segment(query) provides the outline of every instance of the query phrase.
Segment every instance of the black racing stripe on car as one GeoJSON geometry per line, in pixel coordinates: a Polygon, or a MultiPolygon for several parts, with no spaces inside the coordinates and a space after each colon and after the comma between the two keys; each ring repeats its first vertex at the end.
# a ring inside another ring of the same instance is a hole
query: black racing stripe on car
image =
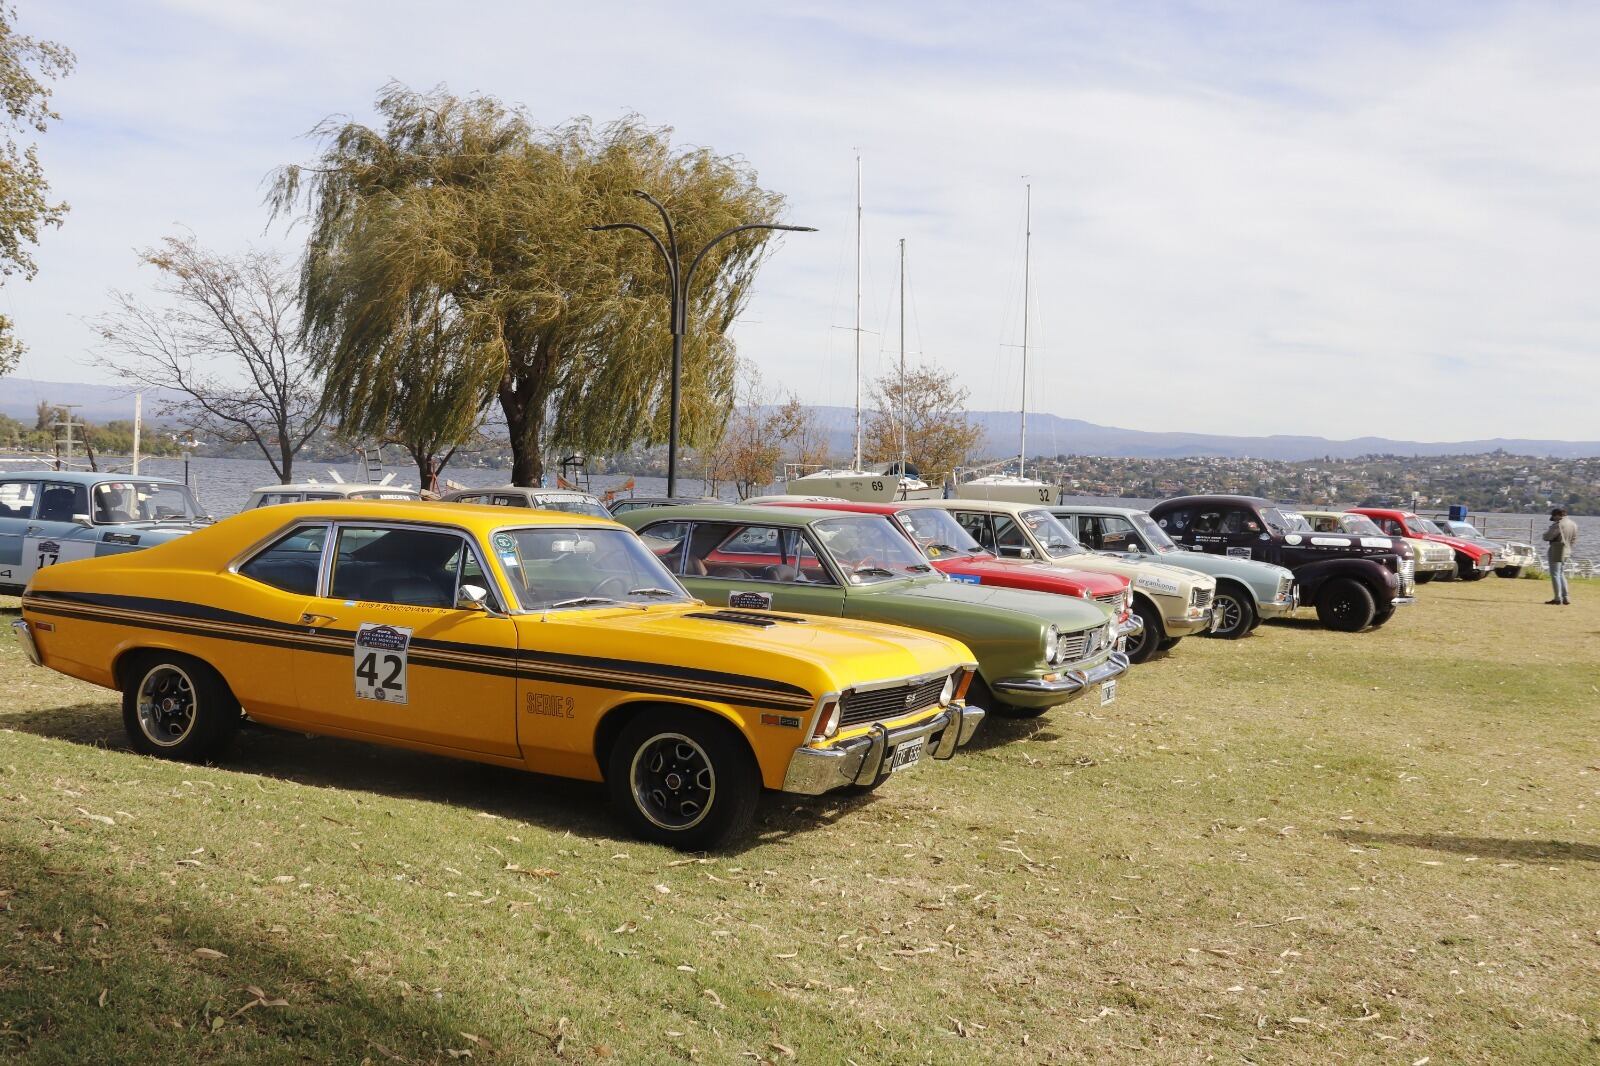
{"type": "MultiPolygon", "coordinates": [[[[725,672],[629,660],[511,649],[413,636],[411,647],[470,653],[524,662],[535,661],[554,667],[564,666],[580,671],[609,671],[759,691],[778,696],[793,696],[811,702],[811,693],[800,687],[772,679],[725,672]]],[[[308,627],[182,601],[120,595],[52,592],[35,594],[31,599],[45,598],[81,602],[85,604],[221,623],[277,630],[304,637],[308,627]]],[[[354,632],[323,631],[352,641],[354,632]]]]}
{"type": "MultiPolygon", "coordinates": [[[[722,696],[745,705],[781,709],[809,706],[813,698],[806,690],[779,682],[740,675],[592,657],[522,654],[517,651],[449,641],[414,639],[412,658],[419,664],[509,677],[526,676],[548,681],[591,687],[679,696],[694,693],[682,685],[700,684],[723,689],[724,693],[705,693],[714,698],[722,696]],[[455,657],[461,655],[498,659],[499,663],[467,662],[455,657]],[[658,683],[678,680],[679,688],[658,683]],[[601,672],[621,675],[613,678],[600,677],[601,672]]],[[[114,606],[91,601],[116,600],[146,604],[176,603],[139,597],[67,596],[56,594],[38,594],[28,597],[28,609],[44,614],[113,623],[116,612],[144,615],[134,623],[143,628],[259,645],[342,655],[348,654],[356,635],[353,631],[315,630],[236,613],[202,608],[187,621],[175,612],[165,614],[144,607],[114,606]],[[243,630],[264,629],[281,631],[281,638],[243,630]],[[79,599],[83,605],[49,603],[50,599],[79,599]]]]}

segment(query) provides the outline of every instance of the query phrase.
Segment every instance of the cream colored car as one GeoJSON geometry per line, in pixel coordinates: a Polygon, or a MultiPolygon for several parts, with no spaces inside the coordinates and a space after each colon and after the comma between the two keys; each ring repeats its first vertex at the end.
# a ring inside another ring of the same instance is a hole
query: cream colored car
{"type": "MultiPolygon", "coordinates": [[[[1415,565],[1415,579],[1418,584],[1426,583],[1434,579],[1451,580],[1456,576],[1457,570],[1454,551],[1447,545],[1437,542],[1411,538],[1399,538],[1405,540],[1411,551],[1411,557],[1415,565]]],[[[1354,535],[1389,536],[1366,515],[1332,511],[1300,511],[1316,532],[1333,532],[1354,535]]]]}
{"type": "Polygon", "coordinates": [[[1135,612],[1145,625],[1141,633],[1128,636],[1127,655],[1136,663],[1176,644],[1182,637],[1206,632],[1212,627],[1216,580],[1208,575],[1167,563],[1135,562],[1090,551],[1043,505],[993,500],[953,499],[905,502],[904,508],[938,508],[951,512],[977,543],[1003,560],[1019,565],[1046,565],[1121,575],[1131,581],[1135,612]]]}

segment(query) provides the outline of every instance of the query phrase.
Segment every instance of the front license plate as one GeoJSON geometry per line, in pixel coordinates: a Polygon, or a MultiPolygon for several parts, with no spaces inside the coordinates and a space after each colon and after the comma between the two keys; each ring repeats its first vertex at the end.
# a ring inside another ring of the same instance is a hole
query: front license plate
{"type": "Polygon", "coordinates": [[[1100,705],[1104,706],[1112,703],[1115,699],[1117,682],[1116,680],[1110,680],[1101,684],[1100,689],[1100,705]]]}
{"type": "Polygon", "coordinates": [[[893,752],[890,759],[890,773],[895,772],[919,761],[925,746],[925,738],[920,738],[897,745],[893,752]]]}

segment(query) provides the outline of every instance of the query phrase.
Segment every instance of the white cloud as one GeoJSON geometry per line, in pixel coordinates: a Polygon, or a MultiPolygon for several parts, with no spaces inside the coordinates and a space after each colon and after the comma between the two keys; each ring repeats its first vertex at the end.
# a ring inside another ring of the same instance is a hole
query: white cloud
{"type": "Polygon", "coordinates": [[[385,79],[496,93],[553,123],[582,112],[604,120],[630,108],[677,128],[680,139],[743,155],[790,198],[792,220],[824,229],[784,240],[737,335],[769,379],[817,402],[849,402],[852,196],[854,147],[865,153],[871,274],[867,309],[869,370],[891,357],[895,238],[908,238],[914,305],[912,348],[960,373],[980,408],[1014,405],[1019,388],[1021,174],[1035,183],[1035,409],[1145,429],[1454,437],[1500,435],[1595,437],[1597,312],[1590,293],[1600,251],[1600,144],[1587,134],[1600,118],[1600,79],[1592,65],[1600,12],[1560,5],[1237,4],[790,5],[778,13],[741,5],[465,5],[442,16],[435,5],[184,2],[119,9],[69,2],[24,12],[24,28],[77,48],[81,68],[58,92],[64,120],[43,143],[52,181],[75,206],[64,230],[46,236],[38,281],[0,290],[33,347],[34,375],[84,378],[89,333],[73,316],[99,311],[107,288],[147,286],[130,253],[184,223],[218,246],[262,239],[261,180],[272,166],[309,154],[303,132],[330,112],[364,115],[385,79]]]}

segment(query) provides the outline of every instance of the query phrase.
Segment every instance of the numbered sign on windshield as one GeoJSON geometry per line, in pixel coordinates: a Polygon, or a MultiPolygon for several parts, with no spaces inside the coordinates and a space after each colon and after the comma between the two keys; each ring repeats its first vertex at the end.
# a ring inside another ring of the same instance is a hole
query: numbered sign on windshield
{"type": "Polygon", "coordinates": [[[373,623],[363,623],[357,633],[354,648],[354,679],[355,693],[358,698],[401,704],[407,703],[407,656],[412,629],[373,623]]]}

